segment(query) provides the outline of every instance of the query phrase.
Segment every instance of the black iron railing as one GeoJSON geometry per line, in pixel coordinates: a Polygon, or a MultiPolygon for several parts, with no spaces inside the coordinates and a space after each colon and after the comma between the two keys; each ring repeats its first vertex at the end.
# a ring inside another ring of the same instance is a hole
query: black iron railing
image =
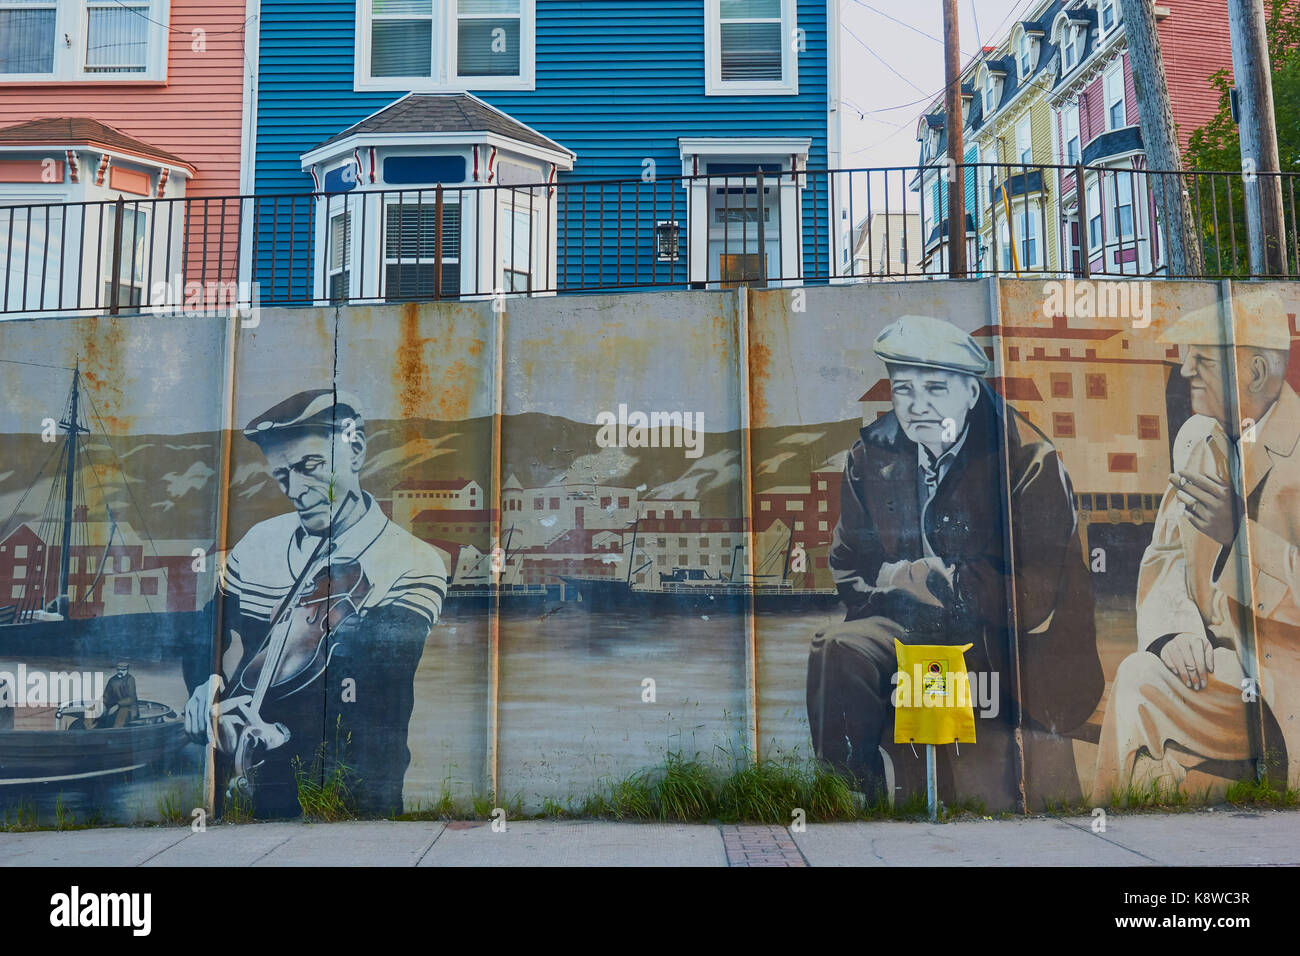
{"type": "Polygon", "coordinates": [[[155,199],[122,197],[114,201],[0,206],[0,313],[204,311],[253,306],[383,302],[666,288],[706,288],[935,278],[949,275],[948,195],[958,180],[966,191],[966,276],[1191,277],[1300,277],[1300,235],[1296,212],[1297,175],[1198,171],[1170,173],[1121,166],[972,164],[874,169],[766,170],[720,175],[389,189],[355,188],[347,192],[155,199]],[[1272,266],[1252,268],[1246,204],[1263,183],[1280,189],[1284,210],[1279,234],[1261,238],[1272,246],[1272,266]],[[1193,224],[1188,264],[1171,270],[1167,231],[1171,202],[1187,201],[1193,224]]]}

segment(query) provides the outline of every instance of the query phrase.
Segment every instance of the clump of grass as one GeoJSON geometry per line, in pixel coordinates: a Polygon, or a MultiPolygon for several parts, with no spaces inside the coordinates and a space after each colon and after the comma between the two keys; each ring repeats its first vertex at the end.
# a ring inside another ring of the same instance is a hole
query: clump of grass
{"type": "Polygon", "coordinates": [[[158,795],[157,800],[157,813],[159,821],[164,824],[177,825],[188,822],[189,818],[183,805],[183,797],[179,787],[174,787],[158,795]]]}
{"type": "Polygon", "coordinates": [[[1267,775],[1258,779],[1248,779],[1235,782],[1229,785],[1225,793],[1225,801],[1232,806],[1241,807],[1293,808],[1300,806],[1300,791],[1285,784],[1276,787],[1267,775]]]}
{"type": "Polygon", "coordinates": [[[463,818],[466,814],[466,810],[455,800],[448,787],[445,783],[437,801],[426,807],[422,802],[418,803],[415,810],[394,814],[392,819],[400,821],[422,821],[439,820],[444,821],[463,818]]]}
{"type": "Polygon", "coordinates": [[[221,822],[235,824],[254,822],[253,804],[251,796],[237,789],[225,797],[220,818],[221,822]]]}
{"type": "Polygon", "coordinates": [[[34,803],[30,801],[21,801],[11,809],[6,809],[0,829],[6,832],[21,832],[39,829],[38,814],[34,803]]]}
{"type": "Polygon", "coordinates": [[[665,767],[652,788],[652,804],[659,820],[693,821],[711,818],[715,812],[718,799],[713,771],[697,759],[685,760],[678,751],[667,754],[665,767]]]}
{"type": "Polygon", "coordinates": [[[65,802],[61,792],[56,796],[55,807],[55,812],[56,828],[59,830],[73,829],[76,824],[75,815],[65,802]]]}
{"type": "MultiPolygon", "coordinates": [[[[312,819],[330,822],[355,818],[355,803],[351,787],[354,771],[346,762],[342,751],[336,753],[331,760],[328,756],[323,742],[315,753],[310,766],[305,767],[300,757],[295,757],[291,763],[297,785],[299,803],[305,816],[312,819]]],[[[351,741],[349,734],[345,743],[351,741]]]]}
{"type": "Polygon", "coordinates": [[[609,781],[582,801],[579,812],[581,816],[600,818],[650,820],[656,817],[654,790],[647,772],[639,771],[619,780],[609,781]]]}
{"type": "Polygon", "coordinates": [[[540,812],[536,815],[538,819],[562,819],[571,816],[569,809],[551,798],[544,798],[540,812]]]}
{"type": "Polygon", "coordinates": [[[764,760],[742,768],[723,781],[719,795],[719,817],[724,822],[775,823],[789,823],[796,808],[807,809],[804,797],[806,791],[806,777],[798,768],[784,761],[764,760]]]}

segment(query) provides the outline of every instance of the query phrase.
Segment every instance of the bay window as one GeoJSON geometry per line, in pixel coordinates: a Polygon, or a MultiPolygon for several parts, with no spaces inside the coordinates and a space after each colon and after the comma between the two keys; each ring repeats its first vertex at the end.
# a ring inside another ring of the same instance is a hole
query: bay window
{"type": "Polygon", "coordinates": [[[424,91],[480,89],[533,89],[535,40],[535,0],[358,0],[357,12],[355,88],[424,91]]]}
{"type": "Polygon", "coordinates": [[[161,80],[165,78],[168,11],[167,0],[0,0],[0,76],[11,81],[33,80],[66,81],[161,80]]]}
{"type": "Polygon", "coordinates": [[[797,93],[797,74],[794,0],[706,0],[706,93],[711,95],[757,93],[797,93]]]}

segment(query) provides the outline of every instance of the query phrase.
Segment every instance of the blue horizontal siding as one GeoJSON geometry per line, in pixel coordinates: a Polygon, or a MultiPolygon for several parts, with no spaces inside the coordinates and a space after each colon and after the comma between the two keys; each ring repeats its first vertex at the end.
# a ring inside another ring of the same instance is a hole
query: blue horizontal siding
{"type": "MultiPolygon", "coordinates": [[[[810,138],[809,169],[825,168],[827,160],[826,0],[799,0],[798,24],[805,32],[807,51],[798,55],[799,92],[796,96],[705,96],[704,0],[537,0],[536,89],[532,91],[474,91],[476,95],[579,154],[575,167],[561,182],[606,178],[640,179],[644,159],[653,159],[661,177],[680,174],[679,136],[794,136],[810,138]]],[[[355,0],[325,0],[311,4],[290,0],[262,0],[261,13],[256,185],[257,193],[310,193],[312,179],[300,169],[300,155],[400,97],[400,92],[353,91],[355,0]]],[[[682,189],[662,182],[652,194],[643,186],[639,221],[629,187],[621,214],[609,189],[602,218],[589,193],[585,215],[575,193],[560,209],[570,236],[586,222],[587,238],[561,255],[561,283],[606,284],[628,280],[631,261],[641,260],[644,276],[653,260],[653,211],[675,201],[677,219],[686,220],[682,189]]],[[[304,273],[292,278],[294,295],[310,294],[311,215],[300,201],[296,213],[293,257],[283,235],[273,251],[269,249],[276,225],[283,231],[290,220],[285,206],[276,224],[265,202],[260,202],[258,271],[268,284],[275,256],[275,295],[284,296],[290,280],[286,262],[304,273]]],[[[819,180],[814,198],[811,177],[802,206],[806,269],[826,270],[828,253],[826,180],[819,180]]],[[[673,281],[686,281],[685,260],[674,265],[673,281]]],[[[657,276],[662,281],[669,266],[659,264],[657,276]]]]}

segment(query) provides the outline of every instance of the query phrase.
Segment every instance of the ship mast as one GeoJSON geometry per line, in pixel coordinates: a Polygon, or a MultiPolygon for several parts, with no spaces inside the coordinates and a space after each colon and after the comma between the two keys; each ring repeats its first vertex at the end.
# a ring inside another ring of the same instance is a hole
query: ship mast
{"type": "Polygon", "coordinates": [[[70,398],[68,419],[58,423],[68,436],[65,442],[66,460],[63,527],[62,526],[58,594],[58,612],[66,619],[70,606],[69,578],[75,481],[77,466],[77,447],[79,434],[90,431],[79,424],[79,359],[75,366],[70,398]]]}

